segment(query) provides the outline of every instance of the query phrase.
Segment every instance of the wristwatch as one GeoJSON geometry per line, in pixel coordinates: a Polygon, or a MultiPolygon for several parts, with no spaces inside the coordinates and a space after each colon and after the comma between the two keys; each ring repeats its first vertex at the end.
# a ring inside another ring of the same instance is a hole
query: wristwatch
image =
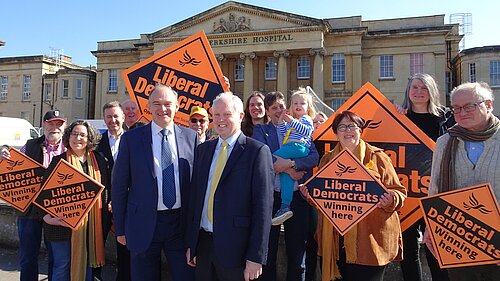
{"type": "Polygon", "coordinates": [[[291,168],[294,168],[295,170],[296,165],[294,160],[291,160],[291,168]]]}

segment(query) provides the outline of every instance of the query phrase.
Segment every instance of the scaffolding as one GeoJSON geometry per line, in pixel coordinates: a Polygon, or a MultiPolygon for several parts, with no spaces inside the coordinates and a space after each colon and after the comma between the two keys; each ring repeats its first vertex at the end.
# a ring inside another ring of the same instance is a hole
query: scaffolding
{"type": "Polygon", "coordinates": [[[449,16],[449,23],[452,24],[459,24],[459,34],[464,36],[463,37],[459,45],[459,47],[460,51],[466,48],[465,44],[466,38],[467,36],[472,34],[472,13],[454,13],[449,16]]]}
{"type": "Polygon", "coordinates": [[[56,67],[56,71],[57,70],[61,68],[63,52],[64,52],[63,49],[53,47],[49,47],[50,51],[50,57],[55,60],[56,67]]]}

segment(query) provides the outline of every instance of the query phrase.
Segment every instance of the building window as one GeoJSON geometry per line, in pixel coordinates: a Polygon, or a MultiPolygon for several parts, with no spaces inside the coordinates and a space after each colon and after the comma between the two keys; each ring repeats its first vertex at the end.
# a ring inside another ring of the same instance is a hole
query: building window
{"type": "Polygon", "coordinates": [[[50,101],[52,98],[52,84],[50,83],[45,83],[44,86],[44,101],[50,101]]]}
{"type": "Polygon", "coordinates": [[[469,82],[476,82],[476,68],[475,63],[470,63],[469,66],[468,70],[469,78],[469,82]]]}
{"type": "Polygon", "coordinates": [[[381,55],[380,58],[380,78],[393,78],[393,56],[391,55],[381,55]]]}
{"type": "Polygon", "coordinates": [[[68,98],[69,96],[69,80],[63,79],[62,82],[62,87],[61,96],[64,98],[68,98]]]}
{"type": "Polygon", "coordinates": [[[344,54],[333,54],[332,59],[332,82],[337,83],[341,83],[345,82],[345,58],[344,54]]]}
{"type": "Polygon", "coordinates": [[[78,99],[82,99],[83,95],[82,93],[82,89],[83,83],[81,79],[77,79],[76,82],[76,89],[75,98],[78,99]]]}
{"type": "Polygon", "coordinates": [[[25,101],[30,100],[31,94],[31,75],[23,75],[23,93],[22,100],[25,101]]]}
{"type": "Polygon", "coordinates": [[[310,57],[306,56],[302,56],[297,58],[297,75],[298,79],[309,79],[310,77],[310,57]]]}
{"type": "Polygon", "coordinates": [[[243,81],[244,79],[244,61],[241,59],[237,59],[236,63],[235,64],[235,74],[234,72],[235,81],[243,81]]]}
{"type": "Polygon", "coordinates": [[[419,53],[415,54],[410,54],[410,76],[411,76],[417,73],[422,73],[424,72],[423,68],[424,64],[423,59],[423,54],[419,53]]]}
{"type": "Polygon", "coordinates": [[[266,58],[265,71],[265,80],[276,80],[277,66],[276,58],[272,57],[268,57],[266,58]]]}
{"type": "Polygon", "coordinates": [[[116,92],[117,90],[117,70],[115,69],[110,69],[109,72],[108,87],[108,91],[111,92],[116,92]]]}
{"type": "Polygon", "coordinates": [[[332,109],[336,110],[335,111],[339,109],[346,101],[346,99],[344,98],[334,98],[332,101],[332,109]]]}
{"type": "Polygon", "coordinates": [[[493,86],[500,86],[500,61],[490,61],[490,85],[493,86]]]}
{"type": "Polygon", "coordinates": [[[8,86],[8,77],[6,76],[0,76],[0,101],[5,101],[7,100],[8,86]]]}

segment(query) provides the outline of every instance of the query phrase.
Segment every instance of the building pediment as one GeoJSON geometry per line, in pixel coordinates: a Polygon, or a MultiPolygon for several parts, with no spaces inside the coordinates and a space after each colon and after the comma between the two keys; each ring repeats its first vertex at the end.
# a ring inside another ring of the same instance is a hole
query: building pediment
{"type": "Polygon", "coordinates": [[[208,36],[222,36],[234,33],[260,33],[268,31],[284,30],[291,29],[297,30],[304,29],[312,30],[310,29],[322,30],[325,28],[325,24],[322,20],[298,15],[237,2],[229,1],[173,25],[150,34],[150,41],[161,41],[170,38],[187,37],[203,29],[208,36]]]}

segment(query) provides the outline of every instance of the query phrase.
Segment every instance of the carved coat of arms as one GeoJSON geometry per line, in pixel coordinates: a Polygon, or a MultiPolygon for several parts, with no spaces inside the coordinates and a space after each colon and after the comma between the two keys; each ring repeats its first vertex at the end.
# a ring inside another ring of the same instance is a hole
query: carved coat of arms
{"type": "Polygon", "coordinates": [[[245,16],[241,16],[236,19],[236,16],[232,13],[230,13],[228,19],[220,17],[219,22],[214,22],[213,28],[213,32],[216,33],[221,33],[234,32],[251,30],[251,20],[246,18],[245,16]]]}

